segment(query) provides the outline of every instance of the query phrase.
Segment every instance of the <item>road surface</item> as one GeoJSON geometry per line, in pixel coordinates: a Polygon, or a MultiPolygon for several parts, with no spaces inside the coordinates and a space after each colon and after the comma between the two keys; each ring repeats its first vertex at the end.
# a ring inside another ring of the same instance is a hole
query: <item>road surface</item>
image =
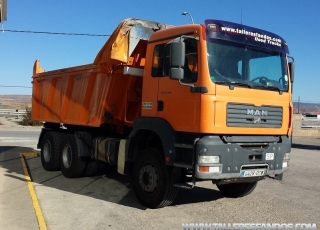
{"type": "MultiPolygon", "coordinates": [[[[258,183],[256,190],[250,195],[242,198],[234,199],[223,197],[216,187],[209,182],[197,183],[197,187],[191,190],[180,190],[177,198],[172,206],[154,210],[145,208],[136,199],[130,183],[130,178],[117,174],[114,168],[101,166],[99,175],[92,177],[73,179],[64,178],[60,172],[47,172],[42,169],[40,157],[26,158],[35,191],[48,229],[181,229],[182,223],[315,223],[320,226],[320,139],[294,139],[289,171],[284,176],[283,181],[278,181],[271,179],[266,179],[258,183]]],[[[36,142],[16,142],[11,139],[1,139],[8,134],[0,135],[0,163],[1,167],[0,196],[0,229],[39,229],[38,223],[24,177],[19,153],[31,151],[31,149],[18,147],[12,147],[8,145],[19,146],[26,144],[35,146],[36,142]]],[[[14,138],[22,134],[13,132],[14,138]]]]}

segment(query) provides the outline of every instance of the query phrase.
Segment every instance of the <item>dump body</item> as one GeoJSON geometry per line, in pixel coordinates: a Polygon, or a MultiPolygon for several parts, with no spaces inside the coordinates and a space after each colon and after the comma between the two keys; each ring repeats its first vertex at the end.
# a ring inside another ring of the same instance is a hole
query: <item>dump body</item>
{"type": "Polygon", "coordinates": [[[33,79],[33,119],[43,121],[55,123],[61,123],[73,125],[88,126],[98,127],[104,123],[121,124],[130,125],[133,121],[140,113],[140,105],[139,94],[141,96],[142,78],[137,76],[125,75],[118,70],[115,70],[113,75],[109,77],[105,74],[99,71],[96,65],[88,65],[38,74],[33,79]]]}
{"type": "Polygon", "coordinates": [[[153,28],[159,26],[158,24],[153,22],[134,19],[126,19],[117,28],[100,51],[92,64],[45,72],[44,73],[40,67],[39,61],[35,62],[33,80],[32,119],[34,120],[71,125],[98,127],[104,124],[116,124],[120,132],[123,125],[132,126],[134,119],[140,116],[142,88],[142,73],[144,66],[147,45],[146,41],[154,30],[153,28]]]}

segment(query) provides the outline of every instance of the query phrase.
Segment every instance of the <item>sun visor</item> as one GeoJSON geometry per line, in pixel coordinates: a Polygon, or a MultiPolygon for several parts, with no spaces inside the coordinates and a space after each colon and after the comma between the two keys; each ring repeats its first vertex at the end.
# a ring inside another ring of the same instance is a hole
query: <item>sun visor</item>
{"type": "Polygon", "coordinates": [[[119,63],[125,63],[125,64],[129,62],[129,58],[132,53],[140,40],[149,40],[151,34],[158,30],[160,30],[169,27],[173,27],[167,25],[155,22],[144,20],[130,18],[122,21],[115,30],[99,52],[94,61],[94,63],[99,67],[102,72],[109,72],[113,65],[119,63]]]}

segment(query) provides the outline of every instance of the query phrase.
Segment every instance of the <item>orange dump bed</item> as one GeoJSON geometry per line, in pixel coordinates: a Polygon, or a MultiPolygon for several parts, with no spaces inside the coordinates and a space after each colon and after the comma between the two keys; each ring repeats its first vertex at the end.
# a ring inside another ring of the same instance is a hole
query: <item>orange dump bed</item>
{"type": "Polygon", "coordinates": [[[130,125],[136,117],[140,116],[140,103],[142,83],[142,78],[137,76],[123,75],[123,69],[114,70],[112,76],[99,71],[95,64],[81,66],[36,74],[33,78],[32,118],[35,120],[48,122],[97,127],[104,123],[110,123],[119,125],[123,124],[130,125]]]}
{"type": "Polygon", "coordinates": [[[76,125],[98,127],[103,124],[116,124],[119,132],[124,125],[132,125],[135,118],[140,117],[141,107],[142,85],[142,76],[145,60],[147,42],[151,34],[158,30],[165,29],[167,25],[149,21],[129,18],[121,22],[100,51],[92,64],[51,71],[44,72],[37,60],[35,64],[33,76],[32,119],[40,121],[56,123],[63,123],[69,125],[76,125]],[[132,71],[126,70],[125,67],[130,67],[132,71]]]}

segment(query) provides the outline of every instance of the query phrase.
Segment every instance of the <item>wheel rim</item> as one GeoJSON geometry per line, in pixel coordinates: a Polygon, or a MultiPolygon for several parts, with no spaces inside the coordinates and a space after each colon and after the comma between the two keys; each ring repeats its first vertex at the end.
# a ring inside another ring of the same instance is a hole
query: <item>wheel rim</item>
{"type": "Polygon", "coordinates": [[[43,152],[43,159],[46,161],[44,162],[49,162],[51,158],[51,145],[49,141],[47,140],[44,145],[43,152]]]}
{"type": "Polygon", "coordinates": [[[156,169],[154,165],[150,164],[146,164],[139,172],[139,183],[142,189],[147,193],[153,193],[157,189],[158,183],[158,174],[156,169]]]}
{"type": "Polygon", "coordinates": [[[72,158],[72,151],[70,146],[68,145],[66,145],[63,150],[62,157],[63,164],[65,168],[69,168],[71,166],[72,158]]]}

